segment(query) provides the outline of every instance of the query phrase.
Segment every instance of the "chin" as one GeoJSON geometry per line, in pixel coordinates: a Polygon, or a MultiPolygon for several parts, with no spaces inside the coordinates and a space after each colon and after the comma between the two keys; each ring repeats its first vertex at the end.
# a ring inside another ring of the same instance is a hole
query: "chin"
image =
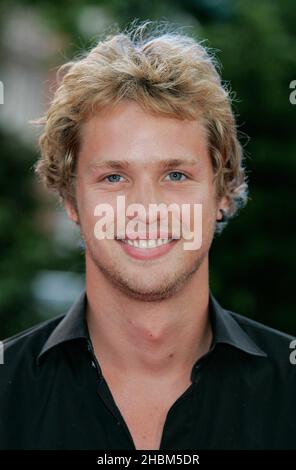
{"type": "Polygon", "coordinates": [[[118,289],[129,298],[149,302],[165,300],[172,297],[183,288],[190,280],[192,276],[199,268],[202,262],[203,257],[190,256],[186,255],[178,256],[174,259],[168,259],[160,261],[160,259],[147,261],[139,260],[128,261],[120,256],[107,256],[99,258],[94,250],[89,250],[90,257],[93,265],[113,287],[118,289]]]}
{"type": "Polygon", "coordinates": [[[160,289],[158,285],[154,290],[151,286],[141,287],[123,284],[117,286],[129,297],[138,300],[148,302],[152,302],[164,300],[169,298],[176,294],[176,286],[174,285],[170,287],[165,287],[160,289]]]}
{"type": "Polygon", "coordinates": [[[197,269],[196,265],[188,270],[179,272],[175,269],[170,269],[170,273],[165,273],[163,268],[159,271],[143,273],[143,272],[135,274],[135,272],[129,276],[128,270],[125,272],[116,272],[111,273],[109,270],[109,280],[126,295],[131,298],[148,302],[165,300],[172,297],[185,286],[197,269]],[[141,276],[143,280],[141,282],[141,276]]]}

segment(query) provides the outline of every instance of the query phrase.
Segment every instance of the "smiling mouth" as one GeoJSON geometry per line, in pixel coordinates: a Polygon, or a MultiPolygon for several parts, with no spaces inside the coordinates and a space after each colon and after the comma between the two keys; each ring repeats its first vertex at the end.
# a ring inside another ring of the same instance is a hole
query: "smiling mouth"
{"type": "Polygon", "coordinates": [[[164,239],[158,238],[160,239],[133,239],[135,240],[128,239],[124,239],[118,240],[130,246],[135,248],[146,249],[151,249],[166,245],[170,243],[175,239],[172,238],[164,239]]]}
{"type": "Polygon", "coordinates": [[[175,245],[180,239],[174,238],[152,238],[146,239],[137,237],[139,238],[134,239],[126,238],[119,238],[116,240],[121,246],[121,247],[128,256],[137,260],[152,260],[161,257],[165,255],[171,251],[175,245]]]}

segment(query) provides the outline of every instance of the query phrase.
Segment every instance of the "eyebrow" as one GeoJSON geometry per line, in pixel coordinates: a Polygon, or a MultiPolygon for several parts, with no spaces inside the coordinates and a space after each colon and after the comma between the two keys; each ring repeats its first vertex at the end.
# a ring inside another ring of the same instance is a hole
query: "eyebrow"
{"type": "Polygon", "coordinates": [[[102,168],[119,169],[124,169],[128,167],[129,166],[129,162],[125,160],[102,160],[104,161],[97,162],[93,162],[88,165],[88,169],[98,169],[102,168]]]}
{"type": "Polygon", "coordinates": [[[160,165],[162,169],[169,169],[178,167],[183,166],[191,166],[196,165],[199,163],[197,159],[184,157],[185,158],[175,158],[162,160],[160,161],[160,165]]]}
{"type": "MultiPolygon", "coordinates": [[[[182,166],[191,166],[196,165],[199,163],[197,159],[191,158],[174,158],[170,159],[166,159],[158,161],[157,160],[153,160],[148,163],[152,164],[159,165],[162,170],[166,170],[182,166]]],[[[131,162],[124,160],[104,160],[99,162],[93,162],[88,165],[88,169],[93,169],[108,168],[116,170],[123,170],[131,166],[131,162]]]]}

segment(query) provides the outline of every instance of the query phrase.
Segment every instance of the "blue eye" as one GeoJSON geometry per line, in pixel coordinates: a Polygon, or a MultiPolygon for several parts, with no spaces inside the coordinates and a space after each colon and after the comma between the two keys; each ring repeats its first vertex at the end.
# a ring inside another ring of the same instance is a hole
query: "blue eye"
{"type": "Polygon", "coordinates": [[[186,178],[186,174],[185,176],[184,173],[175,171],[174,172],[170,172],[167,176],[171,177],[170,180],[173,181],[182,181],[182,177],[186,178]]]}
{"type": "Polygon", "coordinates": [[[122,176],[117,174],[113,174],[111,175],[106,176],[106,177],[110,183],[115,183],[121,181],[119,180],[122,176]]]}

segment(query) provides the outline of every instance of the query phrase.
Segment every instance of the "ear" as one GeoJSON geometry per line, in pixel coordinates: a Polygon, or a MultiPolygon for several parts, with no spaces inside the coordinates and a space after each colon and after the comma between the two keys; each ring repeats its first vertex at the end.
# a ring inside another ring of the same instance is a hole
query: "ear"
{"type": "Polygon", "coordinates": [[[228,197],[224,196],[220,199],[220,200],[217,206],[216,219],[218,221],[223,219],[223,212],[227,212],[229,208],[229,201],[228,197]]]}
{"type": "Polygon", "coordinates": [[[72,203],[69,199],[65,199],[63,203],[64,205],[65,210],[67,214],[68,218],[78,225],[79,225],[79,219],[77,210],[74,206],[73,201],[72,203]]]}

